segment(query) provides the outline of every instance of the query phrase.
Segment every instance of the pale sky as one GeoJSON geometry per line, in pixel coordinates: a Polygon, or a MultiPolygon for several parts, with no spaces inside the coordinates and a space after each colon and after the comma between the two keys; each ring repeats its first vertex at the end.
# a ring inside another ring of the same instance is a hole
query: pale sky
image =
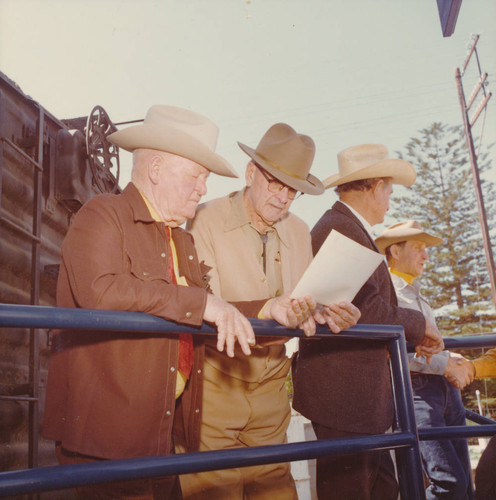
{"type": "MultiPolygon", "coordinates": [[[[489,90],[494,93],[496,68],[496,0],[463,0],[454,35],[443,39],[436,0],[38,0],[0,0],[0,70],[59,119],[88,115],[96,104],[103,106],[114,122],[141,119],[152,104],[168,104],[192,109],[210,118],[221,127],[217,152],[229,160],[242,178],[231,180],[211,175],[206,200],[241,188],[247,157],[236,145],[238,140],[254,148],[269,126],[282,120],[315,140],[317,150],[312,173],[322,179],[337,171],[336,153],[349,146],[373,142],[386,144],[392,156],[422,129],[437,121],[454,125],[463,123],[453,70],[463,64],[472,34],[480,34],[478,49],[482,70],[489,73],[489,90]]],[[[336,198],[329,190],[322,197],[304,196],[293,204],[293,211],[312,226],[336,198]]],[[[483,142],[486,146],[496,139],[496,96],[488,105],[483,142]]],[[[130,154],[121,152],[121,186],[129,181],[130,154]]],[[[477,67],[473,63],[468,71],[465,92],[468,97],[473,87],[472,71],[477,67]]],[[[496,181],[496,163],[490,178],[496,181]]]]}

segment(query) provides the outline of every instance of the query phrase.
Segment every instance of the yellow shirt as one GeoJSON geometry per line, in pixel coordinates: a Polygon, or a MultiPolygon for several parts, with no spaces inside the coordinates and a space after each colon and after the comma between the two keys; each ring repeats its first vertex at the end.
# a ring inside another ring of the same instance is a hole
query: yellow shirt
{"type": "MultiPolygon", "coordinates": [[[[178,260],[176,248],[171,234],[171,230],[169,226],[165,225],[166,230],[168,231],[171,248],[171,254],[173,261],[173,267],[177,285],[188,286],[184,276],[180,276],[178,268],[178,260]]],[[[177,370],[179,375],[176,379],[175,399],[177,399],[184,391],[187,380],[186,376],[179,370],[177,370]]],[[[139,191],[153,219],[158,222],[163,222],[160,216],[149,201],[141,191],[139,191]]]]}

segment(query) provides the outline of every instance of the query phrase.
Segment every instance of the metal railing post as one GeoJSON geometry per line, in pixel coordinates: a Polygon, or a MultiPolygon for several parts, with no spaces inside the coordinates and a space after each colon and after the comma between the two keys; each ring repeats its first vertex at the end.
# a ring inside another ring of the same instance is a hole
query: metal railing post
{"type": "MultiPolygon", "coordinates": [[[[304,460],[322,456],[343,455],[379,450],[395,450],[397,460],[402,500],[414,500],[425,499],[425,495],[420,455],[419,440],[436,440],[496,435],[496,422],[468,411],[466,416],[481,426],[460,426],[417,429],[416,425],[406,345],[402,328],[398,326],[360,324],[341,333],[339,339],[348,338],[350,342],[373,339],[379,342],[388,342],[391,350],[391,369],[397,426],[392,433],[341,439],[314,441],[174,455],[103,461],[69,466],[57,466],[0,472],[0,497],[69,488],[86,484],[132,479],[158,477],[210,470],[304,460]]],[[[51,328],[80,330],[83,336],[87,330],[113,331],[120,335],[130,332],[140,332],[145,336],[151,333],[187,333],[214,335],[217,331],[205,323],[199,328],[168,322],[160,318],[140,312],[78,309],[6,304],[0,304],[0,327],[29,328],[51,328]]],[[[444,339],[446,348],[469,348],[495,346],[496,336],[492,334],[483,336],[451,338],[444,339]]],[[[289,331],[273,321],[249,319],[257,335],[304,337],[300,330],[289,331]]],[[[337,338],[324,327],[318,326],[316,337],[337,338]]],[[[11,396],[0,396],[0,399],[15,399],[11,396]]]]}
{"type": "Polygon", "coordinates": [[[404,335],[401,334],[391,342],[391,366],[393,378],[393,386],[396,416],[396,420],[399,426],[398,431],[409,433],[415,436],[410,447],[395,450],[401,496],[402,500],[421,500],[426,498],[425,494],[417,428],[416,424],[408,360],[404,335]]]}

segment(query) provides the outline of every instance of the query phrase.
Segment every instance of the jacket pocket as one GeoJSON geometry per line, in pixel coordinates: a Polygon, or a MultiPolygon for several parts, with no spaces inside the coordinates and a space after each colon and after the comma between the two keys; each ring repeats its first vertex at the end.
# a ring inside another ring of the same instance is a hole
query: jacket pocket
{"type": "Polygon", "coordinates": [[[131,256],[128,253],[128,258],[130,265],[130,273],[135,276],[135,277],[144,281],[158,280],[162,280],[170,283],[171,281],[169,278],[165,258],[163,258],[163,262],[159,259],[149,259],[141,257],[131,256]]]}

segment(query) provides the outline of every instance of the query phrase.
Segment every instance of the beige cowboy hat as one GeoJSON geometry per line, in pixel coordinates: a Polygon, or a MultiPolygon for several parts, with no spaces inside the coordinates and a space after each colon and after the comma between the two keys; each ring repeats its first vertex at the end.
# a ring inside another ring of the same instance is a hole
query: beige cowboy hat
{"type": "Polygon", "coordinates": [[[139,148],[153,149],[168,152],[191,160],[220,175],[231,177],[238,177],[238,175],[229,163],[224,158],[214,153],[218,136],[218,127],[206,117],[189,110],[167,105],[153,105],[148,111],[144,120],[143,124],[127,127],[108,136],[110,142],[128,151],[132,151],[139,148]]]}
{"type": "Polygon", "coordinates": [[[321,194],[325,191],[320,180],[309,173],[315,154],[315,143],[309,136],[299,134],[290,126],[284,123],[277,123],[269,128],[260,141],[256,150],[238,142],[239,147],[259,165],[277,179],[290,187],[307,194],[321,194]]]}
{"type": "Polygon", "coordinates": [[[393,184],[398,184],[406,186],[410,186],[415,182],[416,174],[414,167],[407,161],[399,159],[391,159],[387,149],[384,145],[378,144],[364,144],[345,149],[337,154],[339,173],[332,175],[325,179],[323,183],[325,188],[333,187],[357,180],[375,178],[388,177],[392,178],[393,184]]]}
{"type": "Polygon", "coordinates": [[[423,230],[420,224],[415,220],[409,220],[392,225],[385,229],[381,235],[374,240],[381,253],[385,253],[386,248],[396,243],[412,240],[421,241],[425,243],[428,247],[438,245],[442,243],[443,239],[430,234],[423,230]]]}

